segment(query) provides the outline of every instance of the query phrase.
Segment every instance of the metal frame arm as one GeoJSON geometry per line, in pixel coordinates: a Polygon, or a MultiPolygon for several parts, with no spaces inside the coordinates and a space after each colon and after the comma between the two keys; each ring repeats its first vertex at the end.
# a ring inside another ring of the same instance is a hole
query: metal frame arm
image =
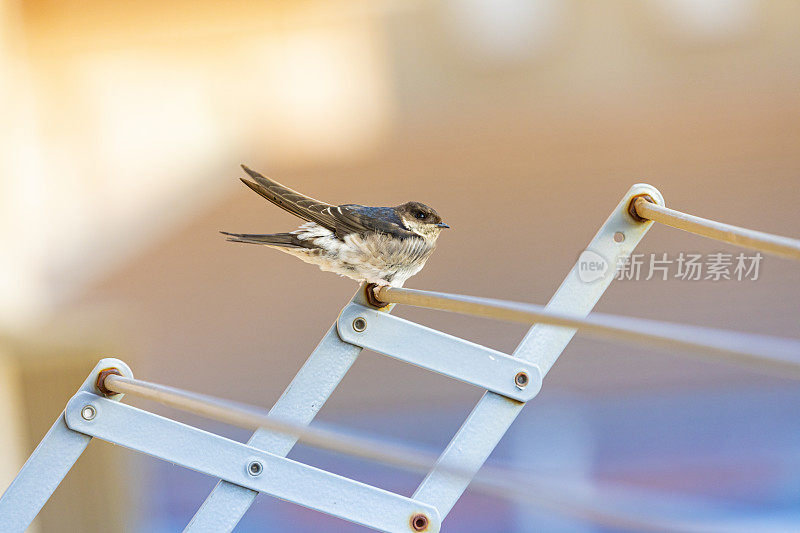
{"type": "Polygon", "coordinates": [[[94,437],[209,475],[250,490],[260,492],[372,528],[388,532],[409,533],[414,520],[424,520],[430,533],[439,531],[440,521],[437,510],[432,506],[255,448],[137,408],[110,400],[89,392],[79,392],[69,402],[64,414],[67,426],[73,431],[94,437]]]}
{"type": "MultiPolygon", "coordinates": [[[[70,429],[65,422],[64,413],[61,413],[45,436],[23,466],[14,480],[0,498],[0,531],[7,533],[23,532],[27,529],[91,441],[91,436],[70,429]]],[[[81,386],[78,392],[94,392],[98,374],[104,369],[112,367],[117,368],[127,377],[133,377],[131,370],[125,363],[117,359],[107,358],[101,360],[95,367],[81,386]]],[[[117,402],[123,397],[119,394],[106,401],[117,402]]]]}
{"type": "MultiPolygon", "coordinates": [[[[360,347],[342,341],[338,336],[335,323],[329,330],[282,395],[269,412],[270,416],[297,423],[307,424],[311,422],[355,362],[361,351],[360,347]]],[[[232,531],[253,503],[258,492],[220,480],[185,529],[183,533],[220,533],[232,531]]],[[[247,445],[279,455],[286,456],[297,442],[296,437],[258,429],[250,438],[247,445]]],[[[352,302],[367,304],[363,286],[353,297],[352,302]]]]}
{"type": "MultiPolygon", "coordinates": [[[[364,348],[488,389],[411,499],[285,458],[299,437],[261,428],[244,444],[118,402],[122,395],[104,389],[106,381],[97,379],[102,370],[115,366],[124,377],[133,378],[130,369],[121,360],[102,359],[70,402],[0,500],[0,531],[24,531],[94,436],[220,478],[219,482],[184,531],[219,533],[233,530],[260,491],[363,525],[390,532],[438,531],[441,523],[528,400],[538,394],[542,380],[577,331],[571,327],[537,324],[531,329],[511,356],[387,314],[391,306],[377,310],[369,307],[363,286],[327,333],[269,413],[269,419],[306,427],[331,395],[364,348]]],[[[545,309],[582,317],[589,313],[614,278],[617,265],[627,258],[654,222],[633,217],[629,208],[636,197],[646,195],[662,206],[664,200],[654,187],[640,184],[632,187],[607,219],[545,309]],[[609,266],[601,275],[587,279],[580,274],[585,263],[600,258],[609,266]]]]}
{"type": "Polygon", "coordinates": [[[541,388],[542,372],[535,364],[439,331],[357,304],[349,304],[342,312],[337,323],[339,335],[344,341],[477,386],[519,401],[527,401],[533,398],[541,388]]]}
{"type": "MultiPolygon", "coordinates": [[[[488,391],[481,399],[445,450],[434,468],[427,476],[414,494],[414,498],[435,505],[444,519],[470,483],[471,477],[452,473],[454,469],[466,469],[474,473],[478,471],[525,405],[508,399],[488,391]]],[[[663,205],[663,197],[654,187],[638,183],[628,191],[592,240],[584,253],[604,259],[610,266],[603,276],[588,282],[580,279],[581,257],[577,262],[548,304],[547,310],[587,315],[614,279],[616,265],[631,253],[652,225],[651,221],[641,222],[633,219],[628,210],[631,200],[640,194],[647,194],[663,205]],[[621,243],[615,236],[619,233],[623,234],[621,243]]],[[[533,362],[546,374],[576,333],[575,329],[538,324],[532,327],[512,356],[533,362]]]]}

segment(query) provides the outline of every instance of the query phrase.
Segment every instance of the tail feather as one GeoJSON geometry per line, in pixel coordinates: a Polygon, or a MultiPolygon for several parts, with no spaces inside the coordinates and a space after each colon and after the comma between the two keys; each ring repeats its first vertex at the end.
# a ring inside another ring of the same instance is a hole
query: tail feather
{"type": "Polygon", "coordinates": [[[221,233],[227,236],[227,241],[273,246],[297,248],[309,248],[309,242],[298,239],[297,235],[290,233],[264,234],[238,234],[221,231],[221,233]]]}

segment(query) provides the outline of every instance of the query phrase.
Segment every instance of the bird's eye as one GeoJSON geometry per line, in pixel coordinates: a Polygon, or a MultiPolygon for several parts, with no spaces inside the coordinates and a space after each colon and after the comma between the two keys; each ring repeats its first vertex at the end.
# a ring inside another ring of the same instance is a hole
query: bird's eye
{"type": "Polygon", "coordinates": [[[413,215],[418,219],[423,220],[424,220],[427,216],[424,212],[418,211],[413,215]]]}

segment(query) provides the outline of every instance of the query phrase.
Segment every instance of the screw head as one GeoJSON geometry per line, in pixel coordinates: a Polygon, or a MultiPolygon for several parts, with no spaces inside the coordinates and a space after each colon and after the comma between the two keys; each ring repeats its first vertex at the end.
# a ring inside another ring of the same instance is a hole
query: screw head
{"type": "Polygon", "coordinates": [[[260,476],[263,471],[263,466],[261,462],[257,461],[253,461],[248,464],[247,469],[248,474],[254,477],[260,476]]]}
{"type": "Polygon", "coordinates": [[[515,375],[514,382],[517,388],[523,389],[530,383],[530,379],[527,373],[522,370],[515,375]]]}
{"type": "Polygon", "coordinates": [[[92,405],[88,404],[82,408],[81,413],[82,418],[86,420],[90,420],[94,419],[97,413],[96,408],[92,405]]]}
{"type": "Polygon", "coordinates": [[[429,519],[426,515],[421,513],[417,513],[411,517],[410,524],[413,530],[419,532],[425,531],[428,527],[429,523],[429,519]]]}
{"type": "Polygon", "coordinates": [[[366,329],[367,325],[367,320],[362,317],[359,317],[355,318],[352,324],[353,329],[357,332],[362,332],[366,329]]]}
{"type": "Polygon", "coordinates": [[[625,238],[625,234],[622,232],[616,232],[613,237],[613,240],[618,243],[620,243],[624,242],[625,238]]]}

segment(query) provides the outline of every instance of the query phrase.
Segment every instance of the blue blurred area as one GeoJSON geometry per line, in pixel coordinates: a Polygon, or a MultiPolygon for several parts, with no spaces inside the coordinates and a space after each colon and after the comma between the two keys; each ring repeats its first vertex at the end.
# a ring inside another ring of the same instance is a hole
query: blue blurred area
{"type": "MultiPolygon", "coordinates": [[[[654,519],[711,521],[717,523],[753,524],[754,530],[787,531],[800,529],[800,391],[785,387],[664,394],[629,394],[588,399],[549,392],[525,410],[491,458],[500,464],[578,484],[593,482],[631,489],[628,495],[612,497],[611,510],[654,519]]],[[[445,522],[446,530],[457,532],[610,532],[614,529],[468,491],[445,522]]],[[[212,487],[215,480],[162,462],[147,460],[150,491],[139,532],[170,532],[182,529],[212,487]]],[[[435,443],[446,442],[463,412],[459,409],[388,411],[325,421],[365,433],[420,444],[435,450],[435,443]]],[[[261,494],[236,531],[244,532],[356,532],[361,528],[261,494]]],[[[298,445],[289,457],[409,496],[422,477],[298,445]]],[[[236,431],[232,436],[245,441],[248,434],[236,431]]]]}

